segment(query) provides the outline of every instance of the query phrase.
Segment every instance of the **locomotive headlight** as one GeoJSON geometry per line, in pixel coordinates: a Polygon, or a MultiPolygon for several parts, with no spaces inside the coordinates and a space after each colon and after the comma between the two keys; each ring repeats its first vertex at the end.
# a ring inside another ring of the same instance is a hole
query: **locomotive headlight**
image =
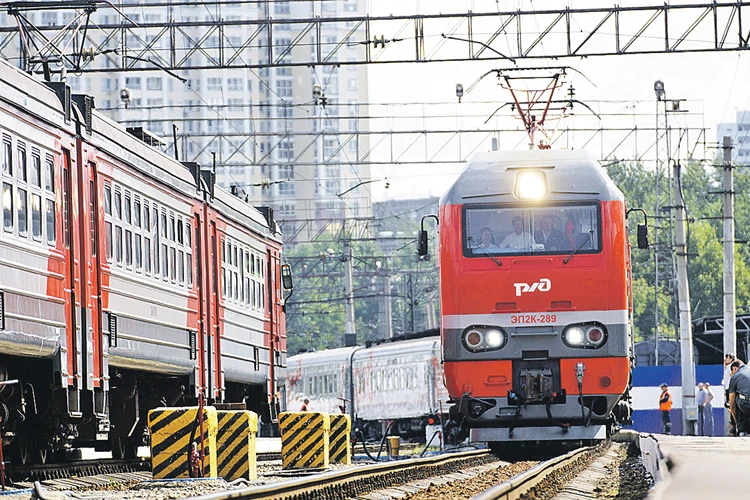
{"type": "Polygon", "coordinates": [[[492,348],[497,348],[501,346],[504,342],[504,334],[499,330],[493,329],[486,332],[486,341],[487,347],[492,348]]]}
{"type": "Polygon", "coordinates": [[[589,322],[569,325],[562,331],[562,340],[568,347],[588,349],[596,349],[601,347],[607,342],[607,329],[603,324],[596,322],[589,322]]]}
{"type": "Polygon", "coordinates": [[[515,197],[522,199],[540,199],[547,195],[546,175],[543,172],[535,170],[529,171],[522,171],[517,174],[515,182],[515,197]]]}
{"type": "Polygon", "coordinates": [[[567,329],[564,333],[564,339],[567,344],[574,346],[580,346],[584,341],[584,330],[580,327],[574,326],[567,329]]]}
{"type": "Polygon", "coordinates": [[[467,332],[464,338],[467,346],[471,349],[475,349],[480,348],[482,343],[483,337],[482,332],[476,329],[472,329],[467,332]]]}
{"type": "Polygon", "coordinates": [[[496,350],[503,348],[507,342],[508,337],[505,331],[501,328],[493,326],[472,326],[464,330],[462,337],[463,344],[466,349],[472,352],[482,352],[496,350]]]}

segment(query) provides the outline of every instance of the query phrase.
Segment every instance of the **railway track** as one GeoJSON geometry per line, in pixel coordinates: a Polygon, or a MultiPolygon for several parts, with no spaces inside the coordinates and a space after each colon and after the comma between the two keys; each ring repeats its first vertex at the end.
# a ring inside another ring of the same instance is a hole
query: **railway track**
{"type": "Polygon", "coordinates": [[[43,481],[61,479],[72,477],[84,477],[105,474],[115,474],[150,471],[150,458],[137,458],[127,460],[99,459],[79,460],[60,464],[30,465],[24,466],[8,465],[6,471],[6,477],[14,483],[32,483],[36,481],[43,481]]]}
{"type": "Polygon", "coordinates": [[[330,499],[340,499],[356,497],[372,491],[404,483],[459,471],[497,460],[488,450],[473,450],[423,458],[413,459],[353,467],[319,474],[314,476],[256,487],[246,488],[194,497],[197,500],[231,500],[294,499],[298,500],[323,498],[330,499]]]}

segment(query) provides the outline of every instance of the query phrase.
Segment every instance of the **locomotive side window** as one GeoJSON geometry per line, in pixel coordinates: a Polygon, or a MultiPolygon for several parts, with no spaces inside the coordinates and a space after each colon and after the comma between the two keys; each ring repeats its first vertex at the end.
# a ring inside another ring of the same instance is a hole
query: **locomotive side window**
{"type": "Polygon", "coordinates": [[[55,216],[56,210],[56,203],[54,195],[55,191],[54,186],[54,180],[55,176],[53,156],[48,153],[45,157],[44,179],[46,199],[46,235],[47,243],[51,246],[56,245],[56,220],[55,216]]]}
{"type": "Polygon", "coordinates": [[[566,255],[573,251],[580,253],[595,253],[601,249],[600,221],[599,205],[595,203],[557,203],[559,204],[530,207],[510,206],[485,206],[466,207],[464,215],[464,255],[471,257],[479,257],[491,255],[527,255],[531,254],[566,255]]]}

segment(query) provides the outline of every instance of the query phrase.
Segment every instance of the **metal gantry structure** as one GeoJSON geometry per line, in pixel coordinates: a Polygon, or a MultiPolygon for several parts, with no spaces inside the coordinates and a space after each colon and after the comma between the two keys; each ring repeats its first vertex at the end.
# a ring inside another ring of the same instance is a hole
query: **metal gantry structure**
{"type": "MultiPolygon", "coordinates": [[[[390,16],[325,16],[305,18],[270,17],[256,20],[186,20],[174,17],[162,22],[136,23],[118,14],[133,7],[144,13],[158,9],[195,6],[195,1],[143,2],[118,2],[119,11],[111,3],[95,0],[76,0],[63,2],[14,2],[7,4],[10,12],[20,14],[44,4],[72,5],[81,10],[112,9],[114,22],[93,26],[76,23],[72,26],[39,26],[26,31],[11,27],[0,28],[0,55],[17,59],[16,46],[23,46],[22,37],[34,35],[48,41],[69,30],[78,51],[91,47],[94,55],[103,55],[107,64],[78,57],[71,59],[74,71],[159,71],[165,69],[175,72],[206,69],[335,66],[347,65],[501,60],[512,66],[522,59],[553,59],[616,55],[729,51],[747,50],[750,37],[750,2],[743,1],[641,6],[608,6],[597,8],[502,11],[390,16]],[[281,24],[299,33],[284,52],[275,51],[274,37],[281,24]],[[248,34],[241,40],[232,40],[223,33],[228,26],[248,26],[248,34]],[[265,59],[249,61],[242,56],[253,45],[265,49],[265,59]],[[319,35],[329,26],[348,27],[334,41],[319,35]],[[298,53],[293,60],[286,56],[296,47],[306,47],[298,53]],[[341,58],[346,47],[363,48],[341,58]],[[145,60],[155,63],[144,68],[139,62],[145,60]],[[311,42],[309,34],[317,34],[311,42]]],[[[27,69],[36,70],[44,59],[55,59],[55,53],[42,51],[37,58],[33,52],[26,55],[27,69]]],[[[268,3],[247,1],[225,2],[233,5],[268,3]]]]}

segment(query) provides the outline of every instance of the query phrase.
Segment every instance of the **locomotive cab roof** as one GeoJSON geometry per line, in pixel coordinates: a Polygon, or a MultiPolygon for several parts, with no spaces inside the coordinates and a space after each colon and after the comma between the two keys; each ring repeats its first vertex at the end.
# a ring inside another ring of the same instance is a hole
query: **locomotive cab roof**
{"type": "Polygon", "coordinates": [[[529,151],[502,151],[478,153],[471,156],[466,167],[453,185],[440,200],[440,205],[458,205],[470,203],[522,202],[514,193],[515,177],[522,171],[539,171],[543,173],[546,183],[546,195],[538,202],[551,201],[574,201],[582,199],[613,200],[624,200],[622,193],[609,178],[603,168],[592,154],[582,150],[533,150],[529,151]]]}

